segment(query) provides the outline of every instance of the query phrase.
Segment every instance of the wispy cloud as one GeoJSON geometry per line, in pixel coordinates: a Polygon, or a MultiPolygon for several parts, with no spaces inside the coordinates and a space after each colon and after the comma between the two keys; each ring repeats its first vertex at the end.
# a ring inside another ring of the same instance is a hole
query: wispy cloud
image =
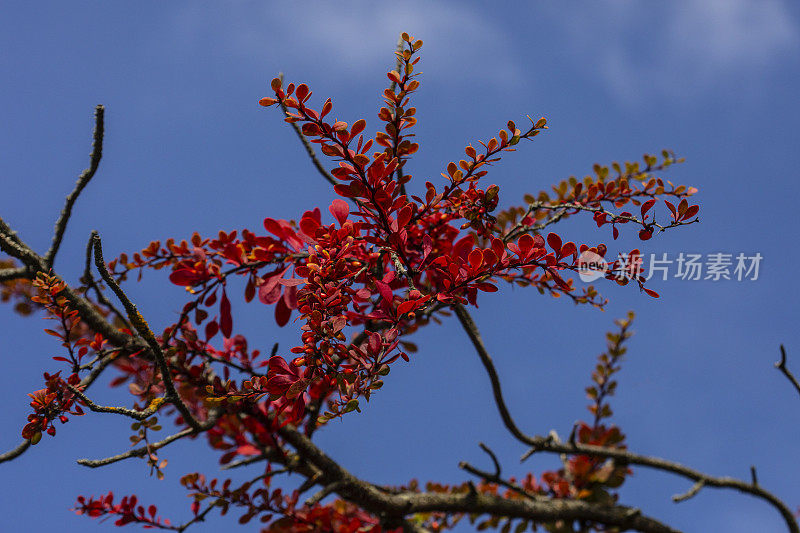
{"type": "Polygon", "coordinates": [[[209,10],[207,5],[190,7],[180,12],[175,22],[177,34],[186,44],[210,38],[240,57],[251,57],[266,50],[281,56],[284,64],[302,67],[313,65],[316,71],[322,63],[332,70],[363,75],[372,79],[372,68],[384,68],[392,63],[391,51],[399,33],[405,31],[426,41],[425,71],[436,77],[450,77],[479,61],[487,78],[500,77],[512,81],[519,78],[518,66],[502,52],[509,48],[508,36],[467,6],[456,3],[413,0],[400,4],[365,0],[348,2],[264,2],[242,0],[227,2],[221,11],[209,10]]]}
{"type": "Polygon", "coordinates": [[[752,74],[763,74],[793,53],[797,53],[800,42],[800,29],[784,0],[673,0],[655,8],[653,4],[628,1],[609,3],[586,9],[577,17],[565,17],[562,11],[549,10],[553,21],[564,26],[572,37],[573,50],[590,65],[594,65],[592,74],[600,76],[611,91],[622,99],[635,101],[641,94],[651,94],[655,91],[674,97],[692,97],[719,84],[729,84],[746,75],[745,85],[752,83],[752,74]]]}

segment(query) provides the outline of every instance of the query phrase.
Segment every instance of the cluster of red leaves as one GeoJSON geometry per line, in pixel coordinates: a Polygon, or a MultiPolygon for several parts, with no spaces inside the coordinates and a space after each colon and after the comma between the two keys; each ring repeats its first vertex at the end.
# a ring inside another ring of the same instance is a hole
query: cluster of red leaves
{"type": "Polygon", "coordinates": [[[34,409],[34,413],[28,415],[28,423],[22,428],[22,437],[30,440],[33,445],[41,440],[42,432],[46,432],[53,437],[56,433],[56,429],[52,422],[57,419],[62,423],[66,423],[69,419],[65,414],[84,415],[83,409],[76,402],[76,396],[66,385],[78,386],[80,380],[77,374],[70,375],[66,381],[60,377],[60,372],[53,374],[43,373],[46,387],[29,394],[31,399],[30,406],[34,409]]]}
{"type": "Polygon", "coordinates": [[[78,311],[72,308],[63,294],[65,283],[56,276],[40,273],[31,283],[38,293],[30,297],[30,301],[46,310],[48,314],[46,318],[57,322],[56,329],[44,329],[46,333],[60,340],[67,356],[53,356],[52,360],[69,363],[71,373],[66,380],[60,376],[61,370],[53,374],[44,373],[45,388],[29,394],[34,412],[28,416],[28,422],[22,429],[23,438],[30,439],[33,444],[39,443],[43,431],[55,436],[56,430],[52,422],[57,419],[62,423],[69,421],[66,414],[83,415],[84,413],[80,405],[81,401],[69,387],[79,387],[80,381],[79,373],[82,369],[81,362],[90,350],[96,353],[101,351],[106,341],[99,333],[93,333],[80,319],[78,311]]]}
{"type": "Polygon", "coordinates": [[[87,499],[83,496],[77,497],[77,504],[73,511],[80,515],[85,515],[92,518],[108,517],[113,516],[118,517],[114,524],[119,527],[132,523],[140,524],[144,529],[173,529],[169,520],[157,516],[158,511],[156,505],[151,505],[146,508],[142,505],[138,505],[138,498],[134,495],[123,497],[118,503],[114,503],[114,494],[110,491],[107,495],[97,498],[91,497],[87,499]]]}
{"type": "Polygon", "coordinates": [[[365,512],[356,506],[342,500],[335,500],[329,503],[317,503],[313,505],[299,505],[299,491],[286,492],[280,488],[272,488],[271,483],[274,472],[268,467],[262,476],[234,487],[232,480],[228,479],[220,483],[216,478],[208,482],[203,475],[197,473],[186,475],[180,481],[190,491],[193,498],[192,511],[195,517],[200,515],[203,502],[207,502],[208,506],[218,508],[223,516],[232,508],[245,510],[238,520],[239,524],[246,524],[257,516],[264,527],[261,531],[265,533],[318,533],[322,532],[341,533],[389,533],[401,530],[388,530],[381,527],[378,519],[365,512]]]}

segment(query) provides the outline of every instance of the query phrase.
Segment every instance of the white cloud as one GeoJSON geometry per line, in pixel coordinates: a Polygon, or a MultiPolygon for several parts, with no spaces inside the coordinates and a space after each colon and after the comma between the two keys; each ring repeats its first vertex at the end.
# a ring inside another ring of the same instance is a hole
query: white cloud
{"type": "Polygon", "coordinates": [[[282,64],[296,66],[314,66],[316,71],[321,63],[338,72],[356,73],[372,79],[373,68],[384,68],[393,64],[392,48],[400,32],[405,31],[425,41],[423,70],[435,77],[447,77],[466,72],[470,65],[480,62],[485,78],[500,77],[513,82],[521,77],[517,65],[502,52],[510,48],[508,37],[490,22],[462,4],[445,2],[427,3],[421,0],[411,0],[401,4],[366,0],[346,2],[261,2],[249,0],[227,2],[222,10],[209,9],[205,4],[194,5],[179,13],[175,22],[177,33],[186,44],[210,37],[236,55],[249,57],[267,50],[274,55],[282,55],[282,64]]]}
{"type": "Polygon", "coordinates": [[[741,90],[753,89],[755,77],[777,64],[791,53],[797,53],[800,42],[800,31],[784,0],[673,0],[659,5],[627,1],[600,4],[586,10],[578,17],[564,17],[563,12],[549,11],[552,17],[565,26],[572,39],[574,49],[581,56],[590,55],[594,74],[601,76],[611,91],[624,100],[636,100],[639,96],[657,91],[673,97],[691,97],[719,83],[728,84],[739,81],[741,90]]]}

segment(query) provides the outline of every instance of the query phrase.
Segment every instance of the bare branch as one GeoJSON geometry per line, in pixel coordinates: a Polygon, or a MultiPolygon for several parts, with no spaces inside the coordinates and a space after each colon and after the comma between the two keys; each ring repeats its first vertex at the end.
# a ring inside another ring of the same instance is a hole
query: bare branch
{"type": "Polygon", "coordinates": [[[48,267],[52,267],[61,242],[74,205],[82,191],[93,177],[99,165],[102,156],[104,129],[104,115],[105,109],[103,105],[97,105],[95,109],[95,125],[93,135],[92,151],[90,157],[90,166],[81,173],[72,192],[67,196],[65,204],[55,225],[54,235],[51,246],[44,256],[44,261],[48,267]]]}
{"type": "Polygon", "coordinates": [[[528,492],[523,488],[507,480],[501,478],[498,473],[493,474],[485,471],[480,470],[466,462],[460,462],[458,467],[491,483],[495,483],[532,500],[545,501],[549,500],[549,498],[528,492]]]}
{"type": "Polygon", "coordinates": [[[17,268],[8,268],[0,270],[0,282],[17,280],[23,278],[28,279],[32,277],[29,269],[22,267],[17,268]]]}
{"type": "Polygon", "coordinates": [[[4,453],[0,454],[0,463],[14,459],[19,456],[27,450],[31,445],[31,441],[26,439],[20,443],[17,447],[4,453]]]}
{"type": "Polygon", "coordinates": [[[501,467],[498,460],[496,455],[488,446],[481,442],[479,445],[481,449],[489,455],[493,463],[495,469],[495,473],[494,475],[499,477],[501,474],[501,467]]]}
{"type": "Polygon", "coordinates": [[[92,412],[118,414],[141,421],[153,415],[158,409],[165,399],[158,398],[149,405],[145,410],[139,411],[123,407],[105,406],[98,405],[91,400],[82,392],[68,383],[67,386],[92,412]]]}
{"type": "Polygon", "coordinates": [[[786,365],[787,357],[785,348],[782,344],[780,345],[781,357],[780,361],[775,363],[775,367],[781,371],[787,378],[792,384],[800,395],[800,384],[791,371],[789,371],[786,365]]]}
{"type": "Polygon", "coordinates": [[[695,483],[688,491],[682,494],[673,496],[672,500],[677,503],[688,500],[700,492],[700,491],[705,485],[705,480],[700,480],[695,483]]]}
{"type": "Polygon", "coordinates": [[[316,505],[323,499],[333,493],[344,485],[343,482],[335,482],[326,486],[321,490],[316,493],[306,500],[305,505],[310,507],[316,505]]]}
{"type": "Polygon", "coordinates": [[[212,428],[215,424],[219,415],[219,411],[212,410],[207,420],[198,424],[198,429],[192,428],[187,428],[160,441],[113,456],[101,459],[94,460],[86,459],[80,459],[76,462],[83,466],[94,468],[104,466],[130,458],[135,457],[142,457],[154,451],[162,448],[175,441],[185,437],[195,435],[212,428]]]}

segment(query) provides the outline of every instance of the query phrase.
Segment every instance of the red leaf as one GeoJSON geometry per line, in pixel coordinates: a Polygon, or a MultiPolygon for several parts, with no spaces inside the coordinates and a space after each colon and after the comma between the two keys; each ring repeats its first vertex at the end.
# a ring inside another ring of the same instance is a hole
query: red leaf
{"type": "Polygon", "coordinates": [[[562,246],[559,254],[559,258],[568,256],[569,255],[573,255],[577,253],[577,249],[574,242],[571,241],[566,243],[562,246]]]}
{"type": "Polygon", "coordinates": [[[682,220],[686,220],[691,218],[695,216],[699,211],[699,206],[697,205],[693,205],[689,207],[688,207],[682,216],[682,220]]]}
{"type": "Polygon", "coordinates": [[[641,214],[643,218],[647,212],[652,208],[656,201],[655,199],[650,199],[643,203],[641,207],[641,214]]]}
{"type": "Polygon", "coordinates": [[[348,203],[344,201],[339,199],[334,199],[329,209],[329,210],[339,223],[340,225],[344,225],[348,217],[349,213],[349,208],[348,203]]]}
{"type": "Polygon", "coordinates": [[[498,288],[494,285],[490,283],[482,282],[483,283],[478,283],[474,285],[476,288],[482,291],[487,292],[497,292],[498,288]]]}
{"type": "Polygon", "coordinates": [[[422,239],[423,261],[425,260],[432,250],[433,246],[433,242],[429,234],[425,234],[422,239]]]}
{"type": "Polygon", "coordinates": [[[306,99],[310,94],[309,87],[305,84],[300,84],[296,89],[295,93],[298,100],[302,102],[306,100],[306,99]]]}
{"type": "Polygon", "coordinates": [[[408,204],[398,212],[397,218],[398,229],[401,230],[406,226],[412,217],[413,211],[411,206],[412,205],[408,204]]]}
{"type": "Polygon", "coordinates": [[[520,256],[527,256],[529,252],[533,247],[535,242],[533,237],[528,234],[524,234],[518,239],[518,244],[520,251],[520,256]]]}
{"type": "Polygon", "coordinates": [[[355,137],[365,129],[366,123],[365,119],[359,119],[352,125],[350,133],[350,137],[351,139],[355,137]]]}
{"type": "Polygon", "coordinates": [[[453,247],[453,255],[466,259],[469,252],[472,248],[474,244],[474,235],[469,234],[456,242],[453,247]]]}
{"type": "Polygon", "coordinates": [[[301,284],[306,283],[306,279],[302,278],[291,278],[287,279],[281,278],[278,279],[278,283],[283,286],[290,287],[296,286],[301,284]]]}
{"type": "Polygon", "coordinates": [[[666,200],[664,200],[665,203],[670,211],[671,211],[673,218],[677,220],[677,214],[675,206],[670,202],[666,200]]]}
{"type": "Polygon", "coordinates": [[[291,314],[291,309],[287,305],[283,299],[279,299],[277,303],[275,312],[275,316],[277,324],[281,327],[285,326],[289,321],[291,314]]]}
{"type": "Polygon", "coordinates": [[[173,284],[181,286],[188,286],[193,284],[198,278],[197,274],[194,271],[186,269],[179,269],[172,272],[169,277],[170,280],[173,284]]]}
{"type": "Polygon", "coordinates": [[[549,246],[553,249],[557,256],[560,256],[562,245],[562,240],[557,234],[550,232],[547,237],[547,242],[549,246]]]}
{"type": "Polygon", "coordinates": [[[376,286],[381,296],[385,301],[390,302],[393,300],[393,292],[388,284],[381,281],[376,280],[376,286]]]}
{"type": "Polygon", "coordinates": [[[255,297],[256,291],[255,284],[252,278],[250,278],[246,286],[245,291],[245,301],[249,303],[255,297]]]}
{"type": "Polygon", "coordinates": [[[282,239],[284,237],[284,233],[283,229],[279,223],[275,220],[271,218],[265,218],[264,222],[264,226],[266,230],[273,234],[282,239]]]}
{"type": "Polygon", "coordinates": [[[645,293],[654,298],[659,298],[659,294],[651,289],[645,288],[643,289],[645,293]]]}
{"type": "Polygon", "coordinates": [[[216,321],[212,321],[207,324],[205,328],[206,340],[207,342],[216,335],[219,330],[219,326],[216,321]]]}
{"type": "Polygon", "coordinates": [[[220,328],[223,334],[227,338],[231,338],[232,326],[231,305],[224,289],[223,290],[220,302],[220,328]]]}
{"type": "Polygon", "coordinates": [[[407,301],[400,303],[397,309],[397,313],[398,317],[402,315],[407,313],[416,307],[416,302],[412,300],[411,301],[407,301]]]}
{"type": "Polygon", "coordinates": [[[251,456],[258,455],[262,452],[260,450],[251,444],[242,444],[237,449],[237,453],[240,455],[251,456]]]}
{"type": "Polygon", "coordinates": [[[471,251],[468,256],[468,261],[473,271],[478,270],[482,266],[483,260],[483,254],[481,250],[476,248],[471,251]]]}

